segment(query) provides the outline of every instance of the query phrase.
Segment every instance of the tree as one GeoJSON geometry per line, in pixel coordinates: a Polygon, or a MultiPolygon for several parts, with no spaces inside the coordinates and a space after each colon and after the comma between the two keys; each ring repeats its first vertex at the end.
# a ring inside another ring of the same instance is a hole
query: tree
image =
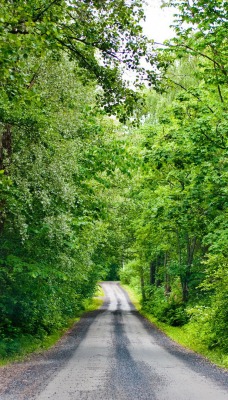
{"type": "Polygon", "coordinates": [[[40,0],[27,3],[22,1],[12,2],[2,1],[2,28],[1,57],[3,91],[8,98],[16,97],[22,89],[24,93],[34,85],[43,57],[48,54],[52,57],[58,59],[62,57],[62,52],[66,51],[70,58],[76,60],[77,64],[86,71],[85,79],[96,78],[104,91],[103,105],[108,111],[121,113],[121,105],[126,103],[127,113],[132,112],[137,95],[134,91],[129,89],[121,78],[121,70],[122,66],[136,71],[138,76],[143,72],[140,66],[141,57],[145,56],[149,50],[149,42],[143,34],[140,22],[144,16],[141,1],[135,0],[128,2],[122,0],[90,1],[54,1],[44,2],[40,0]],[[30,73],[25,69],[27,60],[32,57],[36,60],[30,73]]]}
{"type": "Polygon", "coordinates": [[[190,314],[198,323],[198,335],[205,336],[208,328],[207,346],[219,346],[219,341],[223,349],[227,349],[227,343],[221,339],[227,319],[225,295],[223,289],[226,285],[227,229],[225,222],[227,213],[227,175],[226,171],[227,165],[227,50],[225,33],[227,29],[227,2],[181,1],[173,1],[168,3],[177,7],[177,18],[175,23],[176,37],[160,46],[158,53],[163,74],[158,82],[160,93],[147,92],[148,103],[145,109],[144,125],[133,134],[134,150],[138,157],[140,166],[134,171],[137,183],[132,182],[133,190],[131,196],[135,196],[140,208],[133,223],[134,241],[132,248],[140,250],[130,257],[129,272],[139,278],[139,270],[132,266],[134,262],[144,267],[146,298],[144,304],[163,321],[173,324],[185,324],[187,320],[184,308],[192,306],[190,314]],[[206,306],[208,317],[202,315],[206,306]],[[215,334],[215,324],[219,327],[215,334]]]}
{"type": "Polygon", "coordinates": [[[117,166],[120,172],[124,167],[122,157],[124,153],[118,138],[116,122],[103,116],[103,112],[98,113],[95,95],[95,85],[92,81],[86,85],[78,78],[83,72],[65,57],[61,62],[48,59],[44,60],[36,82],[36,92],[31,92],[33,101],[20,103],[12,115],[17,122],[11,128],[12,140],[12,155],[7,170],[9,176],[3,175],[4,225],[1,233],[0,266],[0,282],[4,290],[1,294],[1,334],[6,335],[32,334],[40,337],[63,325],[68,318],[74,316],[76,311],[82,307],[84,298],[91,296],[104,266],[97,265],[97,255],[107,236],[108,214],[106,210],[108,201],[104,193],[106,186],[110,186],[117,166]]]}
{"type": "MultiPolygon", "coordinates": [[[[0,64],[1,68],[0,107],[1,136],[0,143],[0,170],[4,170],[8,174],[8,168],[11,162],[12,148],[12,128],[20,124],[22,111],[30,102],[37,102],[36,85],[47,59],[61,61],[66,52],[70,60],[74,61],[77,71],[75,79],[81,74],[84,84],[96,80],[98,86],[96,90],[97,99],[104,110],[112,114],[116,114],[124,121],[140,108],[140,94],[130,88],[122,78],[124,68],[134,70],[138,79],[143,73],[139,60],[148,53],[150,44],[142,32],[140,22],[144,17],[141,1],[135,0],[128,2],[122,0],[92,1],[46,1],[40,0],[27,3],[23,1],[10,2],[2,0],[1,5],[1,44],[0,64]]],[[[1,227],[4,223],[4,200],[1,205],[2,210],[1,219],[1,227]]]]}

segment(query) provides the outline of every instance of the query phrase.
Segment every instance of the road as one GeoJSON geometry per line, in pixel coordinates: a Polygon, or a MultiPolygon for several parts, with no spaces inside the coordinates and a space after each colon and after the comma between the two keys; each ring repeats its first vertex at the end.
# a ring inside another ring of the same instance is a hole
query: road
{"type": "Polygon", "coordinates": [[[29,364],[29,369],[20,374],[14,383],[10,385],[0,396],[1,400],[35,399],[40,400],[181,400],[228,400],[228,374],[192,352],[186,350],[169,339],[141,316],[135,310],[126,293],[117,283],[111,282],[102,283],[106,296],[106,300],[102,309],[82,322],[77,329],[60,343],[56,351],[29,364]]]}

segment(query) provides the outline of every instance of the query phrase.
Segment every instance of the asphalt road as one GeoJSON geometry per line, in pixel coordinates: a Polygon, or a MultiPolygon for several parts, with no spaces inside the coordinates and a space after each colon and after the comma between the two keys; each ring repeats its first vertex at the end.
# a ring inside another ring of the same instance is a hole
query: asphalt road
{"type": "Polygon", "coordinates": [[[65,367],[50,382],[37,398],[37,400],[71,400],[75,399],[104,400],[114,399],[119,400],[126,399],[137,400],[141,399],[172,400],[228,400],[228,392],[221,386],[221,382],[216,383],[216,377],[208,378],[208,364],[205,369],[202,360],[198,360],[200,365],[195,366],[191,356],[180,350],[178,355],[178,348],[174,349],[171,342],[170,349],[165,342],[165,338],[161,335],[159,344],[158,336],[149,325],[146,326],[138,316],[124,291],[115,283],[104,283],[103,285],[108,301],[105,306],[106,310],[95,318],[86,335],[65,367]]]}
{"type": "MultiPolygon", "coordinates": [[[[0,400],[27,400],[31,399],[42,400],[137,400],[228,400],[228,374],[194,353],[186,350],[169,339],[151,324],[138,314],[131,303],[125,291],[116,283],[107,282],[102,284],[106,295],[106,300],[102,309],[86,316],[50,351],[25,363],[21,363],[14,367],[15,377],[5,385],[0,393],[0,400]]],[[[12,375],[12,366],[4,372],[12,375]]]]}

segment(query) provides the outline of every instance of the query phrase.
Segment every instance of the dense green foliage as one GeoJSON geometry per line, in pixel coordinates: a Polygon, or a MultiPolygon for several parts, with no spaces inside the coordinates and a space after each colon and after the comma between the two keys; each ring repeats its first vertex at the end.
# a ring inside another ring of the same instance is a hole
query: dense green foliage
{"type": "Polygon", "coordinates": [[[3,202],[4,210],[4,225],[2,230],[1,259],[1,286],[4,290],[1,297],[2,328],[6,334],[19,332],[42,333],[51,331],[55,327],[61,326],[61,321],[68,317],[72,317],[84,298],[91,295],[95,284],[99,276],[99,269],[93,270],[93,257],[106,231],[105,215],[106,199],[102,197],[102,179],[115,168],[115,145],[112,139],[115,135],[115,127],[111,122],[94,114],[92,107],[94,103],[94,85],[84,87],[79,80],[75,80],[74,65],[63,59],[61,63],[57,62],[45,63],[36,82],[36,92],[38,99],[16,110],[20,123],[11,127],[13,141],[11,159],[7,171],[10,175],[10,181],[5,185],[3,202]],[[108,159],[101,160],[104,152],[108,159]]]}
{"type": "Polygon", "coordinates": [[[0,304],[0,354],[16,351],[13,346],[31,336],[42,338],[60,328],[82,308],[84,300],[92,295],[98,279],[119,279],[141,289],[144,308],[163,322],[176,326],[190,326],[195,335],[210,348],[219,348],[225,353],[228,349],[227,338],[224,334],[228,322],[227,273],[228,239],[227,214],[227,28],[227,2],[214,0],[172,1],[168,4],[176,7],[175,38],[161,45],[148,41],[143,35],[140,21],[143,17],[142,1],[136,0],[52,1],[34,0],[29,2],[1,0],[0,105],[0,304]],[[135,81],[134,89],[123,78],[125,69],[132,70],[135,81]],[[141,68],[140,59],[147,59],[150,69],[141,68]],[[154,87],[150,90],[141,85],[143,80],[154,87]],[[136,129],[126,121],[141,122],[136,129]]]}
{"type": "Polygon", "coordinates": [[[129,195],[132,201],[131,214],[131,227],[134,238],[128,252],[128,262],[121,274],[123,282],[141,286],[144,308],[162,321],[175,326],[187,324],[192,328],[192,333],[210,348],[220,348],[223,352],[228,352],[228,341],[225,333],[228,322],[227,305],[227,260],[228,252],[227,197],[228,169],[227,158],[228,146],[227,95],[227,3],[214,1],[178,1],[174,4],[179,6],[179,15],[176,27],[176,37],[159,50],[161,59],[170,64],[160,84],[162,94],[151,92],[147,94],[147,104],[145,122],[141,128],[133,133],[129,141],[129,147],[138,159],[134,172],[134,178],[129,195]]]}
{"type": "MultiPolygon", "coordinates": [[[[144,17],[140,1],[50,1],[36,0],[28,2],[2,0],[0,10],[1,49],[0,54],[1,81],[0,90],[0,270],[0,318],[1,354],[16,351],[17,343],[29,341],[29,335],[41,338],[60,328],[83,307],[84,299],[92,296],[98,278],[116,278],[116,263],[121,254],[112,225],[113,215],[107,211],[113,206],[111,196],[120,189],[125,169],[125,158],[117,120],[107,117],[107,113],[116,114],[122,120],[135,113],[135,105],[142,96],[127,85],[121,77],[125,68],[133,69],[138,80],[141,73],[140,58],[149,51],[149,43],[143,35],[139,21],[144,17]]],[[[117,230],[121,230],[116,221],[117,230]]]]}

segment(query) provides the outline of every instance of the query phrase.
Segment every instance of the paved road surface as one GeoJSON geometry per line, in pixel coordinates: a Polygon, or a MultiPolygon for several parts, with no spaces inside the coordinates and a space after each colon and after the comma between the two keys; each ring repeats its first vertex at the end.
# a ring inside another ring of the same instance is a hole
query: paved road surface
{"type": "Polygon", "coordinates": [[[81,322],[75,332],[59,345],[63,349],[50,354],[46,360],[41,358],[34,368],[34,361],[29,371],[23,375],[25,383],[21,384],[21,376],[0,396],[1,400],[35,399],[40,400],[180,400],[228,400],[228,375],[222,370],[217,368],[193,353],[185,350],[171,341],[137,313],[126,294],[117,283],[106,282],[102,284],[107,300],[101,310],[90,317],[89,323],[81,322]]]}

